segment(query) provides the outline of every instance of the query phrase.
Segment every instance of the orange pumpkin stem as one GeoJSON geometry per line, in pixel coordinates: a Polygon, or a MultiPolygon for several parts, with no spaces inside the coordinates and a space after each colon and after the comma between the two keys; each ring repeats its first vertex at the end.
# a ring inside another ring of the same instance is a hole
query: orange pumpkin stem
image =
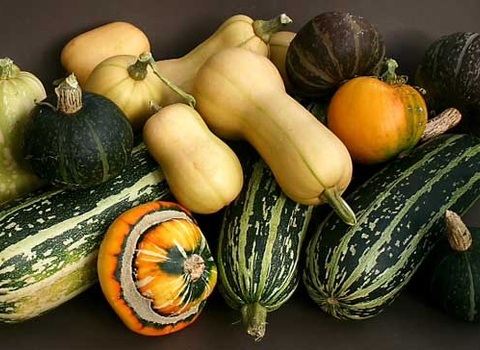
{"type": "Polygon", "coordinates": [[[398,68],[398,64],[395,59],[390,58],[385,60],[384,65],[386,68],[385,72],[380,76],[380,79],[385,82],[391,85],[402,85],[407,83],[408,79],[408,77],[404,75],[398,76],[396,73],[396,69],[398,68]]]}

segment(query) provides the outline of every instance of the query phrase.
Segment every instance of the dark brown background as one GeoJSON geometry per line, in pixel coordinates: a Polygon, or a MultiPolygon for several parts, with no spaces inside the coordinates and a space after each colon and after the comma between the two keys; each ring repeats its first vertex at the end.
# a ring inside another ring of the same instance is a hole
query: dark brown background
{"type": "MultiPolygon", "coordinates": [[[[395,0],[372,1],[282,0],[257,1],[249,0],[230,2],[215,0],[199,2],[190,0],[178,1],[144,0],[140,2],[86,0],[73,2],[45,0],[36,2],[21,0],[3,1],[0,11],[0,57],[11,57],[21,68],[36,74],[51,91],[51,82],[64,75],[59,62],[59,54],[62,47],[70,38],[86,30],[111,21],[124,20],[135,24],[146,32],[152,44],[152,52],[157,59],[181,56],[205,39],[225,20],[233,14],[242,13],[255,18],[270,18],[284,11],[295,21],[290,30],[298,30],[301,25],[320,12],[332,10],[346,10],[363,16],[378,26],[387,43],[387,54],[399,60],[401,74],[412,74],[426,46],[441,35],[459,31],[480,31],[480,2],[476,0],[395,0]]],[[[480,343],[480,325],[463,323],[452,319],[435,309],[411,289],[405,290],[397,301],[378,317],[364,321],[338,321],[323,313],[312,303],[301,288],[291,300],[279,310],[270,314],[266,337],[257,345],[242,331],[237,313],[226,306],[218,295],[214,295],[197,321],[187,329],[168,336],[153,338],[137,335],[126,329],[106,303],[98,287],[95,287],[43,317],[16,325],[0,325],[0,350],[69,349],[242,349],[322,349],[333,350],[394,349],[455,350],[478,348],[480,343]]],[[[480,207],[472,209],[466,222],[477,224],[480,207]]]]}

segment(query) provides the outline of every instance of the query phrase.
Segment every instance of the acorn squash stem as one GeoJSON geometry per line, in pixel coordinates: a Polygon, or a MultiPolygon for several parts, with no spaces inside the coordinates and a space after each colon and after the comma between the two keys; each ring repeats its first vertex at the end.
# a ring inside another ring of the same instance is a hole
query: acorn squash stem
{"type": "Polygon", "coordinates": [[[74,74],[72,73],[55,88],[55,93],[57,96],[57,109],[62,112],[66,114],[72,114],[76,112],[82,108],[82,91],[76,79],[74,74]]]}
{"type": "Polygon", "coordinates": [[[194,96],[185,92],[172,82],[166,78],[161,74],[157,68],[157,65],[151,54],[152,53],[144,53],[139,56],[142,61],[148,62],[154,73],[162,82],[178,94],[193,108],[195,107],[196,103],[194,96]]]}
{"type": "Polygon", "coordinates": [[[241,317],[242,323],[246,329],[248,334],[254,337],[255,341],[260,341],[264,337],[266,328],[267,309],[258,302],[255,302],[250,304],[246,304],[241,307],[241,317]]]}
{"type": "Polygon", "coordinates": [[[445,222],[447,233],[447,237],[450,245],[452,249],[459,252],[463,252],[469,250],[472,245],[472,237],[471,233],[466,225],[458,214],[452,211],[447,210],[445,214],[445,222]]]}
{"type": "Polygon", "coordinates": [[[324,190],[320,197],[328,204],[330,205],[335,212],[341,219],[343,221],[347,224],[351,226],[355,225],[357,222],[356,216],[355,214],[346,201],[342,198],[340,193],[336,187],[331,187],[333,188],[328,188],[324,190]]]}
{"type": "Polygon", "coordinates": [[[281,30],[285,26],[293,22],[291,18],[286,15],[287,14],[282,13],[274,18],[267,20],[255,20],[253,23],[253,29],[256,35],[262,39],[265,43],[269,43],[271,35],[281,30]]]}

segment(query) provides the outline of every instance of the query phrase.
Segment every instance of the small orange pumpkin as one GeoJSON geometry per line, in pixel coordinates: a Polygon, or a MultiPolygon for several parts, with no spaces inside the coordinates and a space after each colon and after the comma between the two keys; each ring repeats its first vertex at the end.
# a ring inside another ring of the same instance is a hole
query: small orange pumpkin
{"type": "Polygon", "coordinates": [[[406,83],[406,78],[395,75],[395,70],[398,66],[395,60],[386,60],[387,72],[381,77],[360,76],[352,79],[343,84],[333,95],[328,109],[327,122],[329,129],[341,139],[349,151],[353,161],[362,164],[375,164],[384,162],[414,147],[420,139],[425,129],[428,118],[428,113],[424,98],[418,90],[406,83]]]}
{"type": "Polygon", "coordinates": [[[206,240],[203,234],[189,211],[177,203],[165,201],[157,201],[143,204],[129,210],[118,217],[110,226],[100,246],[97,267],[100,286],[108,302],[127,327],[140,334],[153,336],[164,335],[181,330],[195,321],[202,310],[217,281],[217,268],[206,240]]]}

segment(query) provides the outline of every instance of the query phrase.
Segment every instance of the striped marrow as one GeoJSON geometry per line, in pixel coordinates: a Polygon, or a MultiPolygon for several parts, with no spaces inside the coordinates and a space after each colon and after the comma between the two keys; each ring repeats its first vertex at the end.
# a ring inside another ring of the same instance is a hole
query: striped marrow
{"type": "Polygon", "coordinates": [[[158,336],[176,332],[190,325],[198,318],[215,286],[217,279],[217,268],[206,239],[191,213],[179,204],[167,201],[156,201],[142,204],[127,211],[118,217],[109,228],[100,246],[97,263],[100,286],[108,302],[120,318],[129,329],[143,335],[158,336]]]}
{"type": "Polygon", "coordinates": [[[330,214],[316,227],[306,247],[306,263],[302,277],[309,295],[324,311],[340,319],[363,319],[375,316],[392,303],[415,272],[441,235],[445,211],[449,209],[461,214],[465,213],[480,196],[480,144],[477,138],[466,134],[439,136],[412,150],[409,154],[388,164],[348,196],[352,209],[357,213],[358,224],[352,227],[345,225],[334,215],[330,214]]]}
{"type": "Polygon", "coordinates": [[[219,273],[219,291],[228,305],[241,312],[242,322],[248,334],[260,341],[265,333],[267,313],[276,310],[288,300],[296,289],[300,280],[299,263],[300,252],[312,211],[312,207],[298,204],[285,196],[274,179],[273,175],[263,160],[251,158],[244,165],[245,183],[239,197],[224,210],[217,254],[217,262],[219,273]]]}
{"type": "Polygon", "coordinates": [[[122,212],[140,203],[169,197],[170,193],[163,175],[158,169],[158,164],[151,158],[143,143],[133,149],[130,164],[121,174],[103,184],[89,189],[71,190],[45,188],[21,198],[9,202],[0,209],[0,322],[12,323],[26,320],[37,316],[54,308],[72,298],[88,288],[97,281],[96,262],[99,245],[109,225],[122,212]]]}

